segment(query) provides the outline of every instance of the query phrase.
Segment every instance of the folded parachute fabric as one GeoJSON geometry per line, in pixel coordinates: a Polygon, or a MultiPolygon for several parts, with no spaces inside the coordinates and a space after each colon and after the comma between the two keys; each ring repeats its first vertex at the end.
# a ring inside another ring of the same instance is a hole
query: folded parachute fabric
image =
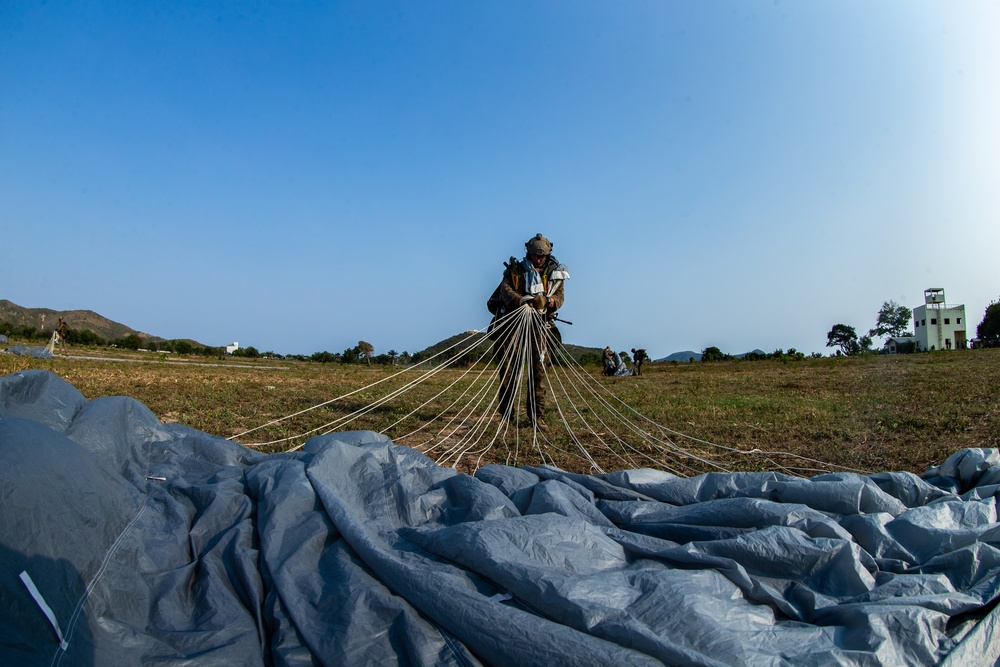
{"type": "Polygon", "coordinates": [[[1000,656],[996,602],[1000,597],[1000,534],[995,497],[1000,485],[1000,454],[994,450],[962,450],[928,473],[832,474],[803,479],[772,473],[713,473],[685,479],[655,470],[632,470],[589,476],[548,468],[485,466],[472,477],[439,467],[423,455],[370,431],[338,433],[312,438],[300,452],[266,455],[178,424],[162,424],[142,403],[118,396],[87,401],[74,387],[47,371],[26,371],[0,378],[0,665],[310,665],[314,664],[539,665],[667,664],[674,665],[988,665],[1000,656]]]}

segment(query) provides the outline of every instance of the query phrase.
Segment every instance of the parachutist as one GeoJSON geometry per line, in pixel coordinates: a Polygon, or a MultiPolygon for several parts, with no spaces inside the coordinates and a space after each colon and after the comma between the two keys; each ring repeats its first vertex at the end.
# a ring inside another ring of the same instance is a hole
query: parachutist
{"type": "Polygon", "coordinates": [[[534,425],[541,415],[545,393],[542,383],[547,353],[554,341],[561,342],[561,336],[554,324],[558,310],[564,303],[564,281],[570,277],[567,268],[552,255],[553,244],[539,232],[525,243],[526,254],[521,262],[512,257],[506,262],[502,280],[486,303],[494,317],[489,329],[498,362],[501,366],[501,379],[498,394],[498,412],[502,415],[509,414],[517,385],[522,376],[526,376],[530,387],[527,393],[527,413],[534,425]],[[518,323],[503,317],[523,305],[529,305],[530,314],[518,323]],[[520,330],[521,335],[515,335],[516,323],[527,327],[527,332],[520,330]]]}

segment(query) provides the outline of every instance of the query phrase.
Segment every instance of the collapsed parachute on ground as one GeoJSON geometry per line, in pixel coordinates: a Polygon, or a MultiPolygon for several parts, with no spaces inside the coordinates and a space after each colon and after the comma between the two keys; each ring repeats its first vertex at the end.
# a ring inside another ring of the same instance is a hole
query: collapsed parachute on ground
{"type": "Polygon", "coordinates": [[[54,358],[54,355],[50,349],[46,347],[34,347],[22,345],[18,345],[3,351],[17,356],[30,357],[42,359],[49,359],[54,358]]]}
{"type": "Polygon", "coordinates": [[[73,386],[45,371],[26,371],[0,378],[0,561],[2,565],[0,649],[3,664],[34,665],[237,664],[594,665],[598,664],[793,665],[858,664],[870,665],[993,664],[1000,652],[996,602],[1000,593],[1000,531],[994,494],[1000,489],[1000,454],[994,450],[963,450],[921,477],[906,473],[830,474],[804,479],[769,473],[712,473],[686,479],[650,469],[581,476],[549,468],[485,466],[472,477],[439,467],[423,455],[369,431],[314,436],[300,452],[266,455],[178,424],[163,424],[140,402],[118,396],[87,401],[73,386]]]}

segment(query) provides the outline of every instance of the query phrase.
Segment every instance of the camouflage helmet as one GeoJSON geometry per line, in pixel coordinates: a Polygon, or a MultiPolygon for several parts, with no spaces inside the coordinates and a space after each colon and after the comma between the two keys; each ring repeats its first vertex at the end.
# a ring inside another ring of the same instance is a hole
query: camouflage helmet
{"type": "Polygon", "coordinates": [[[530,255],[543,256],[547,256],[551,254],[553,246],[551,242],[540,233],[538,233],[525,244],[527,251],[530,255]]]}

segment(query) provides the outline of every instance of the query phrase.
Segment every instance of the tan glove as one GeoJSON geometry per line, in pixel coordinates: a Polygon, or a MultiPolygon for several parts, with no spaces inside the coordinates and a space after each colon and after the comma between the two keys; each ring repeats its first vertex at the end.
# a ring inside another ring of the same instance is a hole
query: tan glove
{"type": "Polygon", "coordinates": [[[533,301],[533,305],[536,309],[541,310],[547,308],[548,303],[548,299],[545,295],[541,294],[535,294],[533,301]]]}

